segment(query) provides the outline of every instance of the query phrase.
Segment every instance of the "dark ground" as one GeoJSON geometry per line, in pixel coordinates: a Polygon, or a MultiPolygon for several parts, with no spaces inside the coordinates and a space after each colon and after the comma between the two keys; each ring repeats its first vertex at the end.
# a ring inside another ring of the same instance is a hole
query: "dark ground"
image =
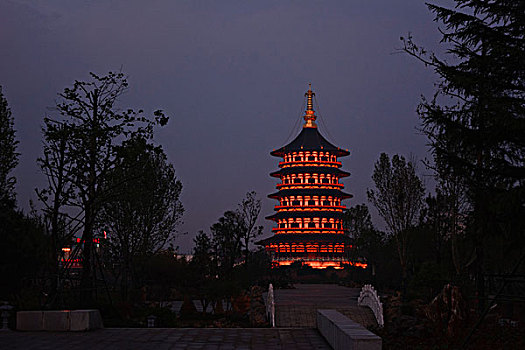
{"type": "Polygon", "coordinates": [[[268,349],[299,350],[330,349],[330,347],[315,329],[299,328],[301,329],[280,328],[266,329],[226,328],[159,329],[137,328],[133,329],[117,328],[108,328],[90,332],[16,332],[12,331],[0,332],[0,349],[36,349],[40,350],[51,349],[150,349],[158,350],[167,349],[222,349],[268,349]]]}

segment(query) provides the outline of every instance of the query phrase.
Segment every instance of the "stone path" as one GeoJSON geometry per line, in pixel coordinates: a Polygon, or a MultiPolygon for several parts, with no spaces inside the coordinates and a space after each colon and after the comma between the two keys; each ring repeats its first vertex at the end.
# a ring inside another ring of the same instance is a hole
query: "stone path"
{"type": "Polygon", "coordinates": [[[350,288],[336,285],[320,284],[296,284],[294,289],[278,289],[274,290],[275,298],[276,322],[276,327],[305,327],[312,328],[316,327],[316,309],[335,309],[342,313],[356,322],[366,327],[378,324],[370,308],[357,306],[357,299],[360,292],[360,288],[350,288]]]}
{"type": "Polygon", "coordinates": [[[36,349],[40,350],[53,349],[138,349],[151,349],[155,350],[172,349],[204,349],[208,350],[245,349],[305,350],[324,349],[332,349],[315,329],[301,328],[297,329],[283,328],[253,328],[249,329],[237,328],[224,329],[214,328],[168,329],[149,329],[145,328],[127,329],[109,328],[90,332],[16,332],[12,331],[0,332],[0,349],[36,349]]]}

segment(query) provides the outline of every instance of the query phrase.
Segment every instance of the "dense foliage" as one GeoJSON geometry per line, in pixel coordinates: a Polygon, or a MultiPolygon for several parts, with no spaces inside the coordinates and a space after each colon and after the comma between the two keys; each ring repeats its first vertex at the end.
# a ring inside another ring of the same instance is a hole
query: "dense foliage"
{"type": "Polygon", "coordinates": [[[167,161],[167,157],[160,146],[155,147],[142,137],[132,137],[117,148],[115,165],[106,175],[105,192],[108,194],[97,216],[97,224],[99,231],[105,231],[107,236],[106,247],[109,259],[116,268],[115,272],[121,281],[121,291],[124,298],[128,296],[128,287],[139,285],[143,271],[140,267],[142,262],[169,245],[172,244],[181,221],[184,210],[179,199],[182,188],[181,182],[176,178],[173,166],[167,161]]]}
{"type": "Polygon", "coordinates": [[[484,296],[484,273],[510,273],[519,262],[525,237],[525,137],[525,36],[525,3],[521,1],[495,1],[455,0],[455,9],[432,4],[427,5],[441,25],[442,42],[447,48],[447,57],[441,58],[416,45],[411,37],[404,39],[404,51],[432,67],[439,78],[435,95],[432,99],[423,99],[418,109],[422,122],[422,130],[428,136],[435,161],[436,171],[441,183],[459,182],[463,186],[470,208],[465,228],[472,250],[471,272],[475,274],[478,295],[484,296]]]}

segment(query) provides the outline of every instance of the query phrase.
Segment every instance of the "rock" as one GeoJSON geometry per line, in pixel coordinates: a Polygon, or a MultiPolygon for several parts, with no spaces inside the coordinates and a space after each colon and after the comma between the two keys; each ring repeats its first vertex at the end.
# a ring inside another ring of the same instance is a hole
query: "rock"
{"type": "Polygon", "coordinates": [[[396,292],[396,294],[387,298],[384,303],[384,309],[383,307],[385,321],[388,322],[400,317],[402,315],[401,308],[403,303],[402,302],[402,298],[399,292],[396,292]]]}
{"type": "Polygon", "coordinates": [[[459,287],[447,284],[440,293],[432,301],[427,307],[425,313],[428,319],[432,322],[439,332],[445,332],[449,337],[453,337],[464,330],[465,324],[466,326],[468,313],[467,303],[462,294],[459,287]]]}
{"type": "Polygon", "coordinates": [[[238,314],[243,315],[248,313],[250,309],[250,297],[243,290],[240,295],[233,298],[232,303],[232,309],[234,313],[238,314]]]}

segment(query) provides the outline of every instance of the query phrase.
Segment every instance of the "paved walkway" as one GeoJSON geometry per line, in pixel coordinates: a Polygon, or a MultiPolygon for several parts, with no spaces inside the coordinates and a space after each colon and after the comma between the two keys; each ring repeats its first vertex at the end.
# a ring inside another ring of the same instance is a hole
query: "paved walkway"
{"type": "Polygon", "coordinates": [[[332,349],[315,329],[259,328],[244,329],[240,328],[221,329],[217,328],[163,329],[150,329],[144,328],[128,329],[109,328],[90,332],[0,332],[0,349],[36,349],[40,350],[53,349],[138,349],[151,349],[155,350],[172,349],[210,349],[250,349],[299,350],[332,349]]]}
{"type": "Polygon", "coordinates": [[[368,326],[377,325],[373,312],[369,308],[357,306],[357,299],[360,292],[360,288],[350,288],[336,285],[322,284],[296,284],[294,289],[278,289],[274,290],[275,298],[276,322],[276,327],[305,327],[312,328],[316,327],[316,309],[335,309],[342,313],[356,322],[366,327],[368,326]]]}

